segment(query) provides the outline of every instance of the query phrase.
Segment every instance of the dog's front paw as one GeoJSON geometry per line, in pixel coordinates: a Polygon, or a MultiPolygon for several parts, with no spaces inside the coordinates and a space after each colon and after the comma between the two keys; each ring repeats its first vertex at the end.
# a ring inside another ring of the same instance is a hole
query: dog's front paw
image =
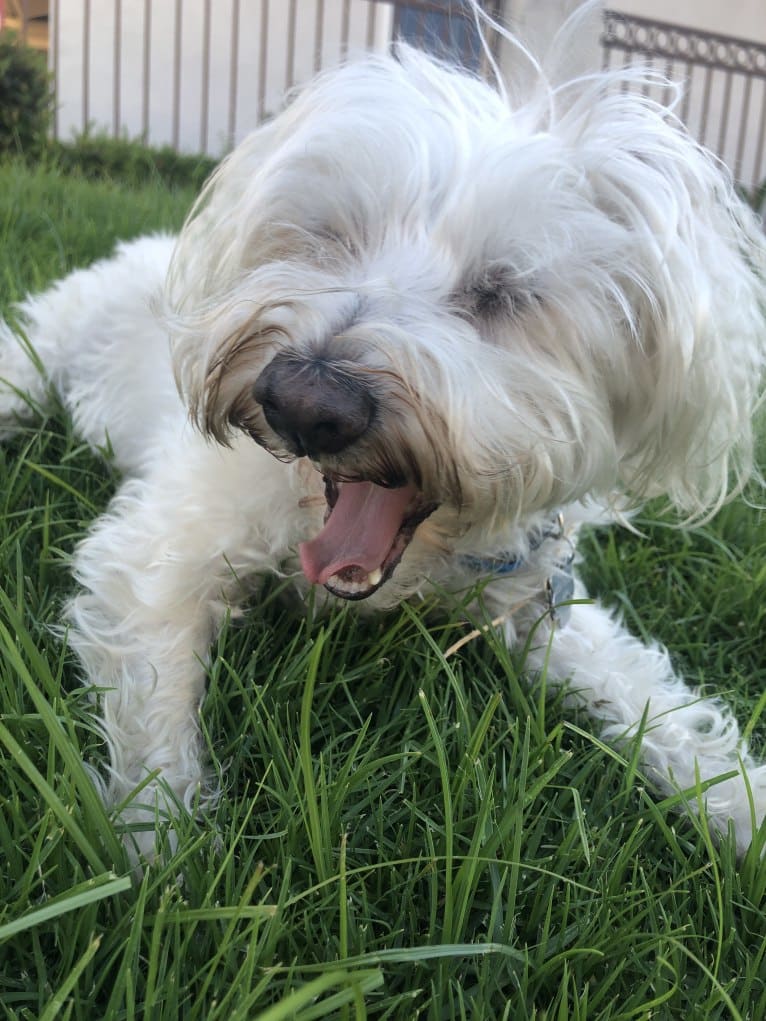
{"type": "Polygon", "coordinates": [[[158,862],[166,861],[176,853],[179,843],[176,824],[177,816],[171,817],[156,804],[133,802],[120,810],[115,819],[115,830],[124,845],[129,862],[135,871],[142,872],[146,867],[158,862]]]}

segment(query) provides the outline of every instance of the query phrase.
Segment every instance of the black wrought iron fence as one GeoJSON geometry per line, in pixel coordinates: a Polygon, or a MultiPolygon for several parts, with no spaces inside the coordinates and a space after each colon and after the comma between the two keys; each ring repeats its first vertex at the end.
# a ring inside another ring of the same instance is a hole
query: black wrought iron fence
{"type": "Polygon", "coordinates": [[[737,180],[746,187],[757,187],[766,175],[766,45],[739,38],[710,33],[671,23],[659,22],[606,10],[602,43],[605,67],[640,62],[683,86],[678,113],[694,137],[721,157],[731,168],[737,180]]]}

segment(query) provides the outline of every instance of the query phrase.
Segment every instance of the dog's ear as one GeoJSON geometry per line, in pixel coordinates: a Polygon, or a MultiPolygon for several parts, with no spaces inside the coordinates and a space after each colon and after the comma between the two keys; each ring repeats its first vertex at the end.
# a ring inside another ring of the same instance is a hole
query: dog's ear
{"type": "MultiPolygon", "coordinates": [[[[208,180],[185,222],[176,244],[166,284],[162,313],[171,336],[174,368],[177,384],[193,420],[200,423],[204,414],[209,368],[221,339],[217,332],[221,327],[221,311],[226,295],[240,280],[247,264],[257,260],[252,224],[258,222],[259,176],[268,173],[268,163],[281,144],[283,114],[252,132],[225,158],[208,180]]],[[[230,321],[224,324],[229,331],[236,329],[236,323],[230,321]]]]}
{"type": "Polygon", "coordinates": [[[600,96],[584,94],[563,114],[562,127],[570,132],[595,205],[622,232],[622,247],[613,269],[622,303],[615,311],[619,341],[625,351],[605,369],[624,488],[639,497],[663,494],[694,518],[718,507],[730,492],[738,490],[751,473],[753,462],[753,415],[761,398],[766,357],[766,246],[761,223],[737,195],[728,174],[713,157],[694,142],[667,109],[608,80],[599,84],[600,96]]]}
{"type": "Polygon", "coordinates": [[[178,309],[205,296],[210,297],[230,286],[242,269],[243,248],[247,247],[251,224],[257,220],[258,176],[268,172],[268,159],[279,149],[284,114],[252,131],[232,152],[225,157],[207,181],[188,216],[180,234],[172,262],[168,285],[170,300],[178,309]]]}

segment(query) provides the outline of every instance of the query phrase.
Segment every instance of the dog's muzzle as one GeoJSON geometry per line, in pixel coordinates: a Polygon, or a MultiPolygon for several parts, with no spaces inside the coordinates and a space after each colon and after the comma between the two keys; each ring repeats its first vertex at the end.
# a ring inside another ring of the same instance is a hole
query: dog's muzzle
{"type": "Polygon", "coordinates": [[[251,390],[269,426],[291,454],[300,457],[307,456],[315,461],[324,473],[327,508],[324,526],[317,536],[300,544],[299,551],[304,575],[311,584],[321,584],[342,599],[366,599],[390,578],[420,524],[434,510],[437,503],[427,500],[414,483],[399,475],[386,479],[366,477],[357,456],[344,473],[344,453],[364,438],[369,444],[379,410],[377,401],[364,380],[330,360],[318,357],[299,357],[283,351],[275,356],[258,377],[251,390]]]}
{"type": "Polygon", "coordinates": [[[298,358],[291,354],[281,353],[276,355],[261,373],[253,386],[253,397],[261,405],[267,423],[297,457],[307,456],[317,459],[323,455],[335,455],[347,449],[366,432],[375,414],[376,404],[374,397],[363,382],[321,358],[298,358]]]}

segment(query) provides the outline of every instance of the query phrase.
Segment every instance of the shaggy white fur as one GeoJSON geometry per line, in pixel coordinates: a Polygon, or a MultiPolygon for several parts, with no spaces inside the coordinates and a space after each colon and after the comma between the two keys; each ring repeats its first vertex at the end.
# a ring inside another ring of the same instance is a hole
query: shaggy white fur
{"type": "MultiPolygon", "coordinates": [[[[507,98],[489,85],[402,47],[394,56],[367,58],[316,78],[281,115],[251,135],[217,170],[178,239],[156,236],[121,245],[113,258],[80,271],[19,306],[27,341],[0,325],[0,419],[6,434],[56,387],[83,437],[97,449],[108,440],[126,481],[77,551],[74,572],[81,589],[68,608],[69,634],[88,678],[99,690],[103,729],[112,759],[104,795],[119,803],[154,769],[160,773],[131,804],[129,820],[191,802],[207,790],[197,725],[209,649],[226,611],[252,596],[264,572],[292,573],[301,592],[314,583],[371,611],[426,592],[461,590],[489,573],[485,599],[514,645],[539,621],[529,661],[603,722],[603,737],[617,743],[642,729],[642,761],[661,790],[695,789],[697,782],[725,776],[704,794],[710,823],[722,833],[732,823],[741,852],[766,814],[766,767],[749,759],[735,722],[720,701],[701,697],[674,674],[665,650],[639,642],[599,603],[551,608],[571,591],[570,545],[581,522],[662,493],[694,520],[711,512],[752,473],[751,419],[761,388],[766,349],[764,237],[723,170],[683,132],[670,113],[636,91],[630,74],[593,76],[556,85],[540,76],[530,95],[507,98]],[[564,539],[554,521],[560,512],[570,533],[564,539]]],[[[151,830],[138,843],[151,853],[151,830]]]]}

